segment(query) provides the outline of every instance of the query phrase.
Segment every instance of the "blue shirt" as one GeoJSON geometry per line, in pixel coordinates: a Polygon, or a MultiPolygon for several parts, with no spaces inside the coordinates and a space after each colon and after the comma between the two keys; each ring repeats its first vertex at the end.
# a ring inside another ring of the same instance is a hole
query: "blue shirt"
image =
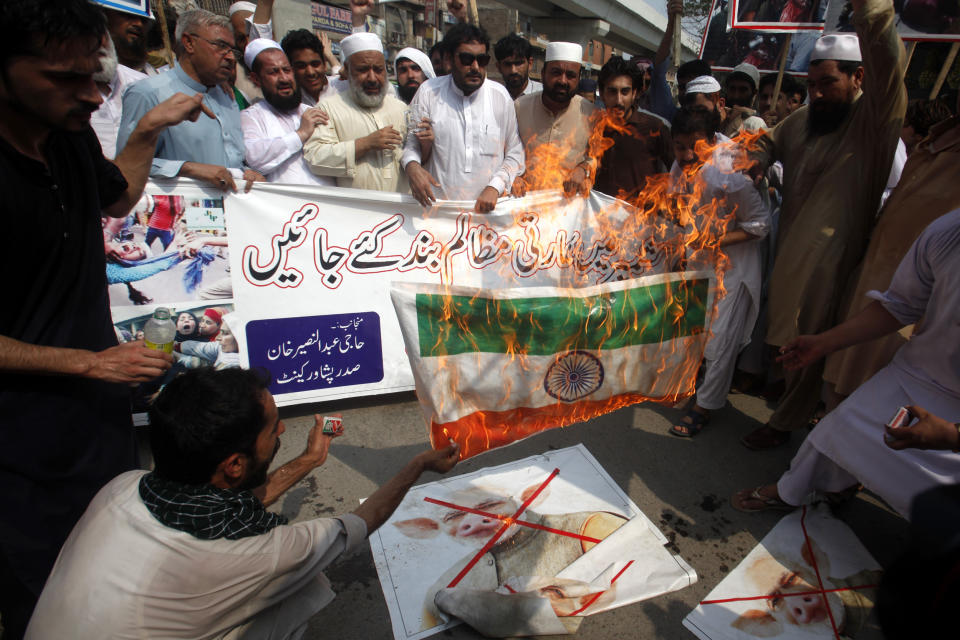
{"type": "Polygon", "coordinates": [[[206,87],[189,76],[177,63],[175,68],[129,85],[123,95],[122,115],[117,140],[117,154],[123,149],[140,119],[155,106],[179,92],[192,96],[198,93],[204,94],[203,101],[217,117],[212,119],[202,112],[196,122],[185,121],[162,132],[159,137],[150,173],[154,177],[173,177],[178,175],[183,163],[187,161],[238,169],[243,168],[244,149],[239,108],[232,96],[228,96],[219,86],[206,87]]]}

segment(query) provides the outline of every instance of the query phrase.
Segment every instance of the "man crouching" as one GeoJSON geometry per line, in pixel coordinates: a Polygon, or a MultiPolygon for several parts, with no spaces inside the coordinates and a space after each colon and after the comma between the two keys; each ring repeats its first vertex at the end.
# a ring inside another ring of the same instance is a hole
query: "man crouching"
{"type": "Polygon", "coordinates": [[[97,494],[63,547],[28,627],[27,638],[69,637],[76,639],[115,637],[216,638],[226,637],[299,638],[309,619],[335,597],[322,570],[339,557],[355,549],[392,514],[408,490],[425,469],[444,473],[456,465],[457,446],[419,454],[397,475],[350,514],[289,524],[284,516],[266,511],[264,507],[325,460],[332,436],[324,435],[318,419],[302,455],[268,475],[268,470],[285,429],[266,381],[256,371],[195,369],[171,381],[150,408],[150,440],[155,459],[155,472],[133,471],[119,475],[97,494]]]}

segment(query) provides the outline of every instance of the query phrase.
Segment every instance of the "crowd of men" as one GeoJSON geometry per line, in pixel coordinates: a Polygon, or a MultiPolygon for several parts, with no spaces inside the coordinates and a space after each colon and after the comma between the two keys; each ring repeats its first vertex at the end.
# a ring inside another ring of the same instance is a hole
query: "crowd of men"
{"type": "Polygon", "coordinates": [[[5,638],[196,637],[300,637],[307,621],[334,597],[321,570],[384,523],[423,470],[446,472],[457,462],[457,446],[422,453],[352,514],[290,525],[264,507],[325,461],[331,438],[315,425],[303,455],[268,474],[284,428],[266,384],[254,371],[197,369],[169,383],[149,410],[154,471],[139,471],[127,400],[129,384],[154,379],[171,367],[172,357],[134,341],[117,346],[104,281],[107,219],[127,216],[150,178],[189,177],[227,192],[261,181],[406,193],[426,207],[438,199],[467,201],[478,214],[492,211],[501,197],[554,188],[572,197],[592,190],[640,203],[649,178],[666,173],[675,194],[700,193],[702,211],[721,209],[726,294],[719,303],[695,396],[670,431],[678,437],[695,437],[723,405],[738,374],[776,393],[777,408],[766,425],[742,436],[743,446],[756,451],[780,446],[810,425],[822,401],[827,411],[779,482],[736,493],[732,506],[745,511],[795,508],[816,491],[840,495],[862,483],[907,516],[914,497],[932,487],[959,482],[960,398],[960,188],[953,178],[960,149],[960,123],[941,102],[907,104],[903,52],[890,0],[853,0],[855,34],[824,35],[813,47],[805,86],[741,64],[720,82],[702,60],[677,67],[677,97],[667,80],[671,28],[682,15],[682,1],[669,0],[667,34],[653,60],[612,56],[594,83],[584,78],[581,45],[551,41],[537,83],[529,41],[513,34],[492,45],[483,28],[461,21],[429,53],[407,47],[389,61],[381,40],[364,25],[373,0],[353,0],[354,33],[342,39],[339,60],[326,42],[304,28],[274,37],[271,0],[234,3],[226,17],[195,8],[176,14],[173,60],[149,56],[145,41],[153,20],[81,0],[5,0],[0,10],[0,160],[9,226],[0,259],[8,275],[0,321],[0,479],[0,614],[5,638]],[[899,405],[909,406],[915,426],[884,428],[899,405]],[[588,144],[598,125],[609,142],[598,156],[588,144]],[[749,170],[731,161],[745,149],[753,161],[749,170]],[[504,84],[486,77],[494,57],[504,84]]]}

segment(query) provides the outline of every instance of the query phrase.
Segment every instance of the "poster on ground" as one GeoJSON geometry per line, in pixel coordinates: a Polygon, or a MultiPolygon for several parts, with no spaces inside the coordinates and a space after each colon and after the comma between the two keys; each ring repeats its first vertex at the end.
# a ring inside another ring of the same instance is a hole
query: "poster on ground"
{"type": "Polygon", "coordinates": [[[456,624],[435,605],[437,592],[442,606],[454,610],[476,628],[502,637],[522,631],[566,633],[577,628],[580,618],[683,588],[697,581],[696,573],[682,558],[666,550],[667,539],[616,484],[584,446],[579,445],[415,487],[407,495],[393,516],[370,537],[371,548],[388,607],[396,640],[418,640],[456,624]]]}
{"type": "Polygon", "coordinates": [[[872,609],[881,574],[881,567],[847,526],[833,516],[824,503],[811,507],[804,507],[784,517],[728,576],[721,581],[682,623],[701,640],[743,640],[775,637],[779,640],[797,640],[855,638],[863,629],[872,609]]]}

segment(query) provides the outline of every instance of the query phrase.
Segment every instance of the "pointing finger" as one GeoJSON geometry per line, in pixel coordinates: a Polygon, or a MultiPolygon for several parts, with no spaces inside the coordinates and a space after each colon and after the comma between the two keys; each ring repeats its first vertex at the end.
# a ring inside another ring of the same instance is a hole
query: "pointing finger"
{"type": "Polygon", "coordinates": [[[202,95],[198,94],[200,98],[199,106],[202,112],[212,119],[216,119],[216,115],[213,112],[207,105],[203,103],[202,99],[202,95]]]}

